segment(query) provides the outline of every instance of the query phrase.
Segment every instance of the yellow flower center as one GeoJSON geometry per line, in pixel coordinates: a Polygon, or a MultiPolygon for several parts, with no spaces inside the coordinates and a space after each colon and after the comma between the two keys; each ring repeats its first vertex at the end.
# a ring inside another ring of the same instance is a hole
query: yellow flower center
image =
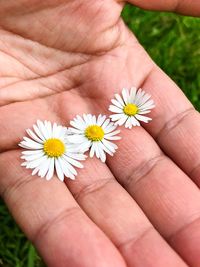
{"type": "Polygon", "coordinates": [[[66,150],[65,145],[60,139],[52,138],[47,140],[46,140],[44,144],[44,148],[43,149],[46,155],[50,157],[59,157],[63,155],[65,151],[66,150]]]}
{"type": "Polygon", "coordinates": [[[90,125],[92,126],[88,126],[85,131],[85,135],[89,140],[94,141],[100,141],[102,140],[104,136],[104,132],[102,128],[100,126],[96,125],[90,125]]]}
{"type": "Polygon", "coordinates": [[[131,116],[135,116],[133,115],[137,114],[138,110],[138,107],[134,104],[130,104],[132,103],[128,104],[124,107],[124,109],[123,110],[126,115],[131,116]]]}

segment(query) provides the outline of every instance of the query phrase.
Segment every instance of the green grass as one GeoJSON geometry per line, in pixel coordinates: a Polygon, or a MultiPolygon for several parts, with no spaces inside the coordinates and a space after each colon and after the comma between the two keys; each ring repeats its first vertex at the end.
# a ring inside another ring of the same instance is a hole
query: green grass
{"type": "MultiPolygon", "coordinates": [[[[200,50],[199,45],[200,41],[200,37],[199,33],[200,29],[200,19],[197,19],[189,17],[182,17],[174,14],[140,11],[142,10],[127,5],[123,12],[123,17],[125,21],[154,60],[183,90],[198,110],[200,110],[200,50]]],[[[0,267],[35,267],[44,266],[32,245],[27,240],[16,225],[13,220],[2,201],[0,201],[0,267]]]]}
{"type": "Polygon", "coordinates": [[[129,27],[136,35],[140,42],[145,48],[154,60],[183,90],[199,111],[200,109],[200,45],[199,47],[200,39],[200,18],[184,17],[169,13],[149,12],[138,9],[127,5],[123,12],[123,16],[125,21],[129,27]]]}

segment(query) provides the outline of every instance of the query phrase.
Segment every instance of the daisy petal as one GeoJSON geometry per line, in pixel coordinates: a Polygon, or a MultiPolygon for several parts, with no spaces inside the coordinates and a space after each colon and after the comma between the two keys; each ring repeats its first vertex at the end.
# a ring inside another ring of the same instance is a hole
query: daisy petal
{"type": "Polygon", "coordinates": [[[48,171],[46,177],[47,180],[49,180],[53,177],[54,173],[54,166],[55,162],[54,164],[54,158],[51,158],[48,171]]]}
{"type": "Polygon", "coordinates": [[[94,156],[95,152],[95,143],[93,143],[91,147],[89,156],[92,158],[94,156]]]}
{"type": "Polygon", "coordinates": [[[130,103],[134,103],[135,98],[137,90],[135,87],[131,87],[130,96],[130,103]]]}
{"type": "Polygon", "coordinates": [[[135,117],[139,120],[144,122],[147,123],[153,119],[150,118],[142,115],[136,114],[135,117]]]}
{"type": "Polygon", "coordinates": [[[122,96],[125,104],[128,104],[129,100],[129,94],[128,96],[127,91],[124,87],[122,90],[122,96]]]}
{"type": "Polygon", "coordinates": [[[74,159],[69,157],[70,156],[65,156],[67,157],[67,161],[74,166],[79,168],[83,168],[83,165],[81,163],[74,159]]]}
{"type": "Polygon", "coordinates": [[[125,102],[124,102],[119,94],[115,94],[115,97],[119,103],[123,106],[125,105],[125,102]]]}
{"type": "Polygon", "coordinates": [[[106,118],[106,117],[107,116],[103,115],[100,114],[97,119],[97,125],[100,126],[102,125],[106,118]]]}
{"type": "Polygon", "coordinates": [[[63,173],[61,165],[58,159],[55,159],[55,165],[56,171],[58,178],[62,181],[64,181],[64,173],[63,173]]]}
{"type": "Polygon", "coordinates": [[[133,126],[140,126],[140,122],[133,116],[131,118],[131,122],[133,126]]]}
{"type": "Polygon", "coordinates": [[[117,108],[123,109],[124,105],[123,105],[118,101],[114,99],[111,99],[111,101],[113,105],[119,107],[117,108]]]}
{"type": "Polygon", "coordinates": [[[122,125],[127,121],[128,117],[129,116],[124,115],[115,123],[118,124],[120,127],[122,125]]]}
{"type": "Polygon", "coordinates": [[[112,121],[116,121],[121,119],[125,117],[128,117],[124,114],[113,114],[115,115],[110,115],[110,117],[112,121]]]}
{"type": "Polygon", "coordinates": [[[38,137],[31,129],[27,129],[26,131],[29,136],[35,141],[42,144],[43,142],[43,140],[38,137]]]}
{"type": "Polygon", "coordinates": [[[100,158],[100,159],[104,164],[106,160],[106,155],[101,146],[98,147],[100,158]]]}
{"type": "Polygon", "coordinates": [[[119,113],[123,113],[123,109],[117,107],[113,105],[110,105],[109,107],[109,111],[113,112],[116,113],[114,112],[119,113]]]}

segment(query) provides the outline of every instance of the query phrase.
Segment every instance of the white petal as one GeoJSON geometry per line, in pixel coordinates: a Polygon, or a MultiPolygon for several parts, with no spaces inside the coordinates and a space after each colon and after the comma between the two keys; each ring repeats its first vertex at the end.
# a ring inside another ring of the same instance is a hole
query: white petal
{"type": "Polygon", "coordinates": [[[38,174],[42,179],[47,173],[49,169],[51,161],[51,158],[48,158],[42,165],[38,174]]]}
{"type": "Polygon", "coordinates": [[[123,109],[117,107],[112,105],[109,106],[109,111],[113,112],[114,113],[123,113],[123,109]]]}
{"type": "Polygon", "coordinates": [[[64,160],[64,162],[69,171],[74,175],[77,175],[77,172],[74,168],[69,162],[68,164],[68,156],[67,158],[64,154],[62,157],[62,160],[64,160]]]}
{"type": "Polygon", "coordinates": [[[143,104],[147,102],[151,97],[151,95],[147,94],[145,94],[141,100],[141,104],[142,102],[143,104]]]}
{"type": "Polygon", "coordinates": [[[106,119],[102,125],[101,127],[102,127],[104,131],[109,124],[110,122],[110,119],[106,119]]]}
{"type": "Polygon", "coordinates": [[[97,120],[95,115],[93,115],[92,118],[92,122],[95,126],[97,124],[97,120]]]}
{"type": "Polygon", "coordinates": [[[132,128],[131,117],[128,117],[128,118],[125,124],[125,128],[132,128]]]}
{"type": "Polygon", "coordinates": [[[21,159],[23,159],[27,161],[30,161],[38,159],[44,156],[44,152],[42,150],[42,152],[35,154],[29,155],[25,155],[21,156],[21,159]]]}
{"type": "Polygon", "coordinates": [[[35,132],[41,140],[45,141],[45,138],[42,133],[36,125],[34,123],[33,128],[35,132]]]}
{"type": "Polygon", "coordinates": [[[64,174],[62,170],[62,168],[60,164],[58,159],[55,159],[55,166],[57,175],[59,179],[59,180],[64,181],[64,174]]]}
{"type": "Polygon", "coordinates": [[[37,125],[40,131],[45,138],[46,139],[48,139],[48,135],[47,130],[43,122],[39,120],[37,120],[37,125]]]}
{"type": "Polygon", "coordinates": [[[126,93],[128,93],[126,89],[124,87],[122,90],[123,101],[124,99],[125,104],[128,104],[129,100],[129,95],[126,93]]]}
{"type": "Polygon", "coordinates": [[[108,116],[110,117],[112,121],[116,121],[121,119],[125,117],[128,117],[124,114],[116,114],[108,116]]]}
{"type": "Polygon", "coordinates": [[[91,147],[90,150],[89,156],[92,158],[94,156],[95,152],[95,143],[93,142],[91,147]]]}
{"type": "Polygon", "coordinates": [[[77,144],[73,144],[67,143],[66,148],[67,146],[66,153],[64,154],[73,153],[79,153],[77,154],[81,153],[82,154],[88,150],[90,146],[91,142],[92,141],[88,141],[86,138],[86,141],[83,143],[77,144]]]}
{"type": "Polygon", "coordinates": [[[69,157],[70,156],[65,155],[68,162],[74,166],[79,168],[83,168],[83,165],[81,163],[74,159],[69,157]]]}
{"type": "Polygon", "coordinates": [[[102,149],[107,153],[112,156],[113,156],[113,153],[101,142],[100,141],[99,145],[101,148],[102,149]]]}
{"type": "Polygon", "coordinates": [[[93,124],[92,121],[92,115],[90,114],[83,114],[83,118],[86,126],[92,125],[93,124]]]}
{"type": "Polygon", "coordinates": [[[154,102],[153,100],[150,100],[145,103],[141,103],[143,104],[139,105],[139,108],[143,110],[144,109],[150,109],[148,108],[152,106],[155,107],[154,102]]]}
{"type": "Polygon", "coordinates": [[[87,140],[85,136],[76,134],[72,135],[71,135],[67,137],[69,141],[69,142],[73,143],[78,144],[85,142],[87,140]]]}
{"type": "Polygon", "coordinates": [[[31,129],[27,129],[26,131],[29,136],[34,140],[39,143],[43,144],[43,140],[38,137],[31,129]]]}
{"type": "Polygon", "coordinates": [[[77,152],[82,153],[84,153],[89,150],[90,147],[92,142],[89,140],[88,141],[81,144],[79,144],[79,146],[77,148],[77,152]]]}
{"type": "Polygon", "coordinates": [[[47,121],[47,124],[46,122],[49,136],[49,138],[52,138],[52,132],[53,134],[52,129],[52,123],[49,121],[47,121]]]}
{"type": "Polygon", "coordinates": [[[39,154],[44,151],[42,150],[28,150],[26,151],[22,151],[22,154],[25,155],[32,155],[39,154]]]}
{"type": "Polygon", "coordinates": [[[70,134],[75,134],[73,133],[77,134],[81,134],[85,132],[81,130],[74,128],[70,127],[69,126],[68,131],[70,134]]]}
{"type": "Polygon", "coordinates": [[[66,162],[63,158],[58,158],[60,165],[62,169],[63,173],[66,177],[74,180],[75,178],[74,174],[73,174],[69,171],[68,167],[70,164],[66,162]]]}
{"type": "Polygon", "coordinates": [[[135,101],[134,103],[138,106],[141,102],[142,104],[142,100],[145,93],[145,91],[144,91],[140,88],[137,92],[136,94],[135,101]]]}
{"type": "MultiPolygon", "coordinates": [[[[79,115],[78,114],[74,120],[76,127],[73,125],[71,126],[73,126],[78,129],[83,130],[86,128],[86,124],[82,117],[79,115]]],[[[69,123],[71,124],[71,122],[69,123]]]]}
{"type": "Polygon", "coordinates": [[[36,160],[30,161],[32,162],[27,162],[27,168],[28,168],[32,169],[42,165],[47,159],[47,157],[45,156],[42,157],[36,160]]]}
{"type": "Polygon", "coordinates": [[[111,99],[111,101],[113,104],[114,105],[121,109],[123,109],[124,105],[123,105],[118,101],[114,99],[111,99]]]}
{"type": "Polygon", "coordinates": [[[71,153],[67,152],[69,153],[65,153],[65,155],[70,157],[71,158],[82,161],[86,159],[87,157],[87,156],[81,153],[71,153]]]}
{"type": "Polygon", "coordinates": [[[116,131],[111,132],[104,135],[104,137],[107,136],[109,137],[112,136],[119,134],[121,131],[120,130],[116,130],[116,131]]]}
{"type": "Polygon", "coordinates": [[[101,146],[98,146],[98,148],[100,156],[100,160],[104,163],[106,160],[106,155],[101,146]]]}
{"type": "Polygon", "coordinates": [[[118,147],[113,143],[104,139],[103,138],[102,143],[113,153],[115,153],[115,151],[118,147]]]}
{"type": "Polygon", "coordinates": [[[94,142],[95,149],[95,153],[97,158],[100,158],[100,155],[98,146],[98,142],[94,142]]]}
{"type": "Polygon", "coordinates": [[[146,110],[142,111],[144,110],[139,110],[138,114],[147,114],[151,112],[151,110],[146,110]]]}
{"type": "Polygon", "coordinates": [[[18,145],[20,146],[27,149],[42,149],[43,147],[44,146],[40,144],[35,142],[36,141],[32,141],[31,139],[28,141],[23,141],[18,145]]]}
{"type": "Polygon", "coordinates": [[[115,94],[115,96],[118,102],[123,106],[125,106],[125,104],[120,95],[119,94],[115,94]]]}
{"type": "Polygon", "coordinates": [[[68,131],[69,130],[65,127],[62,127],[61,132],[60,130],[59,138],[63,140],[67,135],[68,131]]]}
{"type": "Polygon", "coordinates": [[[97,125],[100,126],[102,125],[106,118],[106,115],[102,115],[100,114],[97,119],[97,125]]]}
{"type": "Polygon", "coordinates": [[[123,138],[119,136],[108,136],[110,137],[105,136],[105,139],[113,141],[111,140],[121,140],[123,138]]]}
{"type": "Polygon", "coordinates": [[[134,103],[137,90],[136,87],[131,87],[130,96],[130,102],[133,103],[134,103]]]}
{"type": "Polygon", "coordinates": [[[134,116],[139,120],[144,122],[147,123],[152,120],[151,118],[137,114],[134,116]]]}
{"type": "Polygon", "coordinates": [[[73,180],[75,180],[75,177],[77,174],[76,171],[68,162],[67,165],[65,160],[63,160],[64,165],[62,166],[66,169],[64,169],[65,176],[73,180]],[[73,172],[69,171],[72,169],[70,168],[73,168],[73,172]],[[75,172],[76,174],[74,174],[75,172]]]}
{"type": "Polygon", "coordinates": [[[131,122],[133,126],[140,126],[140,122],[133,116],[131,118],[131,122]]]}
{"type": "Polygon", "coordinates": [[[32,174],[32,176],[36,175],[40,169],[39,167],[35,167],[37,168],[33,169],[32,174]]]}
{"type": "Polygon", "coordinates": [[[52,138],[52,134],[51,129],[49,126],[49,123],[51,123],[45,120],[44,123],[46,135],[48,139],[51,138],[52,138]]]}
{"type": "Polygon", "coordinates": [[[122,118],[121,116],[121,119],[120,119],[115,123],[120,126],[124,124],[128,118],[129,117],[125,115],[124,114],[122,118]]]}
{"type": "Polygon", "coordinates": [[[52,137],[54,138],[58,138],[59,139],[61,135],[63,128],[63,127],[59,125],[55,128],[54,133],[52,137]]]}
{"type": "Polygon", "coordinates": [[[55,162],[54,164],[54,158],[52,157],[50,161],[49,168],[49,169],[46,176],[46,180],[50,180],[52,178],[54,174],[54,166],[55,162]]]}

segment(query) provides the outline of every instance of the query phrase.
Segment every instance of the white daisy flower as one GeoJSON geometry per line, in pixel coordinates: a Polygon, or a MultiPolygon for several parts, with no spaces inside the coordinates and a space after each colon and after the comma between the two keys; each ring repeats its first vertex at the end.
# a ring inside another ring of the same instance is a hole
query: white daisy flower
{"type": "Polygon", "coordinates": [[[31,137],[23,137],[24,140],[18,145],[28,150],[22,152],[22,156],[21,158],[25,160],[21,165],[29,169],[33,169],[32,175],[38,174],[41,178],[46,176],[47,181],[53,177],[55,168],[58,177],[62,182],[65,176],[74,180],[77,173],[74,167],[83,168],[83,166],[78,160],[85,160],[86,156],[82,153],[81,154],[76,145],[70,143],[67,139],[67,128],[56,124],[57,123],[52,124],[51,122],[47,121],[41,122],[43,121],[38,120],[36,125],[33,125],[33,132],[31,129],[27,129],[26,132],[31,137]]]}
{"type": "Polygon", "coordinates": [[[117,146],[110,140],[118,140],[122,137],[116,136],[121,130],[116,130],[117,126],[108,119],[106,119],[106,116],[101,114],[97,117],[93,115],[89,114],[83,114],[83,117],[78,115],[69,123],[75,128],[68,128],[68,129],[72,136],[69,136],[69,140],[74,143],[79,144],[83,152],[90,150],[90,157],[96,156],[96,157],[101,159],[102,163],[106,161],[106,153],[112,156],[116,152],[117,146]]]}
{"type": "Polygon", "coordinates": [[[115,94],[116,99],[112,99],[111,101],[113,105],[109,105],[109,110],[116,114],[110,115],[111,120],[115,122],[115,124],[119,125],[120,126],[124,124],[125,124],[125,127],[131,129],[133,125],[134,126],[140,126],[140,121],[147,123],[152,119],[143,115],[151,112],[151,111],[155,106],[154,102],[151,98],[151,96],[141,89],[138,90],[134,87],[133,86],[129,92],[129,90],[124,88],[122,91],[122,98],[119,94],[115,94]]]}

